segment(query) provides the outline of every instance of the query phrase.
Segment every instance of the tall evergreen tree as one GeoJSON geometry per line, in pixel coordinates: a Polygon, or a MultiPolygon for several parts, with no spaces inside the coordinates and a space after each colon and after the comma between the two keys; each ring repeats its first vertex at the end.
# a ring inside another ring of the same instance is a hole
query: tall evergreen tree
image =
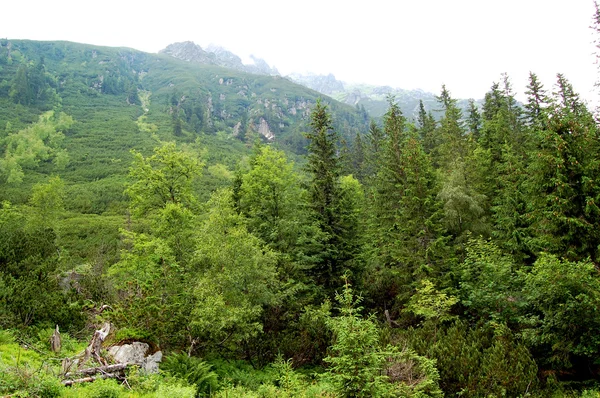
{"type": "Polygon", "coordinates": [[[597,183],[600,179],[600,136],[595,120],[567,80],[560,73],[548,114],[548,128],[538,131],[537,155],[533,159],[534,173],[532,192],[533,215],[537,247],[566,257],[571,260],[580,260],[589,257],[597,264],[600,239],[600,187],[597,183]]]}
{"type": "Polygon", "coordinates": [[[469,98],[469,106],[468,125],[469,131],[474,140],[478,140],[481,132],[481,124],[482,120],[481,114],[474,100],[469,98]]]}
{"type": "Polygon", "coordinates": [[[336,146],[338,139],[338,134],[334,131],[331,117],[325,105],[319,99],[311,114],[311,131],[305,135],[309,141],[308,148],[308,161],[306,169],[310,176],[308,189],[309,195],[309,205],[311,209],[314,221],[321,233],[317,257],[312,268],[311,273],[316,283],[324,288],[327,293],[333,294],[334,289],[341,285],[341,277],[347,270],[349,265],[355,254],[352,249],[355,245],[348,244],[347,239],[354,235],[354,231],[350,230],[345,220],[347,213],[354,210],[341,207],[343,192],[340,185],[341,166],[336,146]]]}
{"type": "Polygon", "coordinates": [[[398,105],[392,100],[384,118],[384,127],[386,139],[377,180],[373,220],[371,224],[371,239],[373,263],[379,270],[380,278],[386,289],[396,293],[401,302],[407,300],[413,282],[437,270],[439,252],[435,249],[442,237],[439,207],[435,199],[436,179],[428,156],[425,152],[417,129],[413,126],[406,127],[405,120],[398,105]]]}
{"type": "Polygon", "coordinates": [[[423,141],[424,150],[428,153],[432,153],[439,143],[438,138],[436,134],[436,122],[431,112],[427,112],[424,105],[422,99],[419,102],[419,109],[417,118],[418,130],[420,136],[423,141]]]}
{"type": "Polygon", "coordinates": [[[452,98],[450,93],[443,84],[441,94],[436,98],[442,107],[444,114],[439,123],[439,126],[436,133],[439,137],[439,144],[434,154],[434,159],[438,165],[447,169],[451,168],[451,164],[458,159],[463,159],[466,157],[468,150],[464,127],[462,119],[462,112],[458,106],[456,99],[452,98]]]}

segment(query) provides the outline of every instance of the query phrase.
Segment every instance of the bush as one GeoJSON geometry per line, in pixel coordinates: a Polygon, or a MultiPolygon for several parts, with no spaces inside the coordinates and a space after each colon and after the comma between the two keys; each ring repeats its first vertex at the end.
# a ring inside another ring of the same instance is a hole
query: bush
{"type": "Polygon", "coordinates": [[[216,373],[212,371],[212,367],[198,358],[188,356],[185,354],[181,353],[179,354],[171,354],[164,359],[161,366],[162,370],[180,379],[184,380],[190,384],[196,386],[196,397],[210,396],[210,394],[218,389],[218,377],[216,373]]]}
{"type": "Polygon", "coordinates": [[[490,324],[471,327],[464,322],[460,321],[435,333],[433,328],[410,329],[406,335],[408,345],[416,349],[420,354],[436,360],[440,378],[440,385],[446,394],[461,394],[466,397],[489,396],[519,396],[533,390],[537,384],[537,367],[527,348],[515,339],[508,328],[501,324],[490,324]]]}

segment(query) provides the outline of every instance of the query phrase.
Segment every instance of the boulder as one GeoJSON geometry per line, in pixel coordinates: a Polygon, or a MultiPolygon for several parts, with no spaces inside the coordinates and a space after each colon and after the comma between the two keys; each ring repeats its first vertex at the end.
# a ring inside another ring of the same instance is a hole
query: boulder
{"type": "Polygon", "coordinates": [[[129,344],[117,345],[110,347],[108,351],[112,356],[116,362],[120,363],[135,364],[139,365],[146,373],[157,373],[159,369],[159,363],[162,359],[162,353],[160,350],[150,355],[150,347],[147,343],[139,342],[133,342],[129,344]]]}

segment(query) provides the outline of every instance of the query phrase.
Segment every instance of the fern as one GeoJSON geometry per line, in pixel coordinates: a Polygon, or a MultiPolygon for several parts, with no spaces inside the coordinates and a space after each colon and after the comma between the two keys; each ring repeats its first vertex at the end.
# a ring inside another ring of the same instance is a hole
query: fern
{"type": "Polygon", "coordinates": [[[173,376],[186,381],[190,384],[196,386],[196,397],[210,396],[211,393],[218,389],[218,377],[216,373],[212,371],[212,367],[200,359],[195,357],[190,357],[182,353],[168,355],[161,364],[162,369],[173,376]]]}

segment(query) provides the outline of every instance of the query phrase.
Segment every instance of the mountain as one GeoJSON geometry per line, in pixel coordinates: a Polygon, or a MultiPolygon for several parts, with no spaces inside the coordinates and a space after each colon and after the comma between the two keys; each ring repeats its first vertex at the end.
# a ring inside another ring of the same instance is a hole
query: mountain
{"type": "Polygon", "coordinates": [[[191,41],[170,44],[159,52],[185,61],[209,65],[213,65],[249,73],[272,76],[278,76],[280,75],[276,68],[272,68],[262,59],[252,56],[251,57],[253,64],[244,64],[241,58],[233,53],[221,47],[215,45],[211,45],[205,50],[191,41]]]}
{"type": "MultiPolygon", "coordinates": [[[[439,107],[435,94],[419,90],[408,90],[386,86],[380,86],[364,84],[350,84],[336,79],[333,74],[322,75],[293,73],[285,77],[285,78],[330,97],[338,101],[352,106],[376,119],[382,117],[388,108],[388,97],[392,96],[398,104],[404,115],[409,118],[416,118],[419,110],[419,102],[422,101],[426,111],[431,111],[435,117],[440,115],[439,107]]],[[[216,65],[235,70],[256,74],[275,76],[279,76],[277,69],[268,65],[264,60],[252,57],[254,64],[244,64],[240,57],[220,47],[212,45],[205,50],[191,41],[169,44],[159,52],[189,62],[207,65],[216,65]]],[[[458,106],[464,110],[468,109],[468,101],[459,99],[458,106]]]]}
{"type": "MultiPolygon", "coordinates": [[[[408,90],[386,86],[379,86],[364,84],[350,84],[336,79],[333,74],[323,75],[293,73],[287,77],[291,80],[326,95],[339,101],[354,106],[363,107],[371,117],[378,118],[382,116],[388,108],[388,97],[392,96],[398,104],[404,115],[410,118],[416,118],[419,108],[419,102],[422,101],[426,110],[431,112],[435,115],[439,114],[439,106],[435,94],[419,90],[408,90]]],[[[460,98],[457,105],[464,110],[468,109],[468,101],[460,98]]]]}
{"type": "MultiPolygon", "coordinates": [[[[50,142],[49,136],[38,137],[39,152],[27,158],[6,158],[0,165],[0,201],[9,200],[18,203],[27,200],[27,187],[44,180],[50,175],[59,174],[68,187],[67,204],[69,209],[84,213],[122,212],[126,205],[123,190],[132,156],[131,149],[147,154],[161,141],[175,141],[201,153],[208,168],[197,188],[205,198],[216,187],[229,183],[226,177],[257,139],[273,143],[292,155],[305,153],[306,140],[303,134],[307,130],[311,109],[321,94],[282,77],[252,73],[223,66],[226,62],[239,66],[238,58],[223,50],[205,51],[190,43],[177,47],[180,55],[187,54],[189,61],[177,59],[165,53],[151,54],[127,48],[113,48],[58,41],[50,42],[2,39],[0,43],[0,154],[6,154],[9,142],[30,139],[27,135],[44,129],[32,130],[42,115],[52,110],[56,116],[61,112],[72,118],[74,123],[63,126],[64,137],[50,142]],[[25,171],[22,182],[7,185],[9,171],[14,171],[14,181],[19,180],[18,166],[25,171]],[[51,151],[66,153],[69,163],[55,161],[51,151]],[[205,59],[204,63],[191,62],[192,59],[205,59]]],[[[334,120],[335,129],[348,139],[367,129],[368,117],[351,106],[326,98],[334,120]]],[[[259,60],[254,67],[264,69],[259,60]]]]}

